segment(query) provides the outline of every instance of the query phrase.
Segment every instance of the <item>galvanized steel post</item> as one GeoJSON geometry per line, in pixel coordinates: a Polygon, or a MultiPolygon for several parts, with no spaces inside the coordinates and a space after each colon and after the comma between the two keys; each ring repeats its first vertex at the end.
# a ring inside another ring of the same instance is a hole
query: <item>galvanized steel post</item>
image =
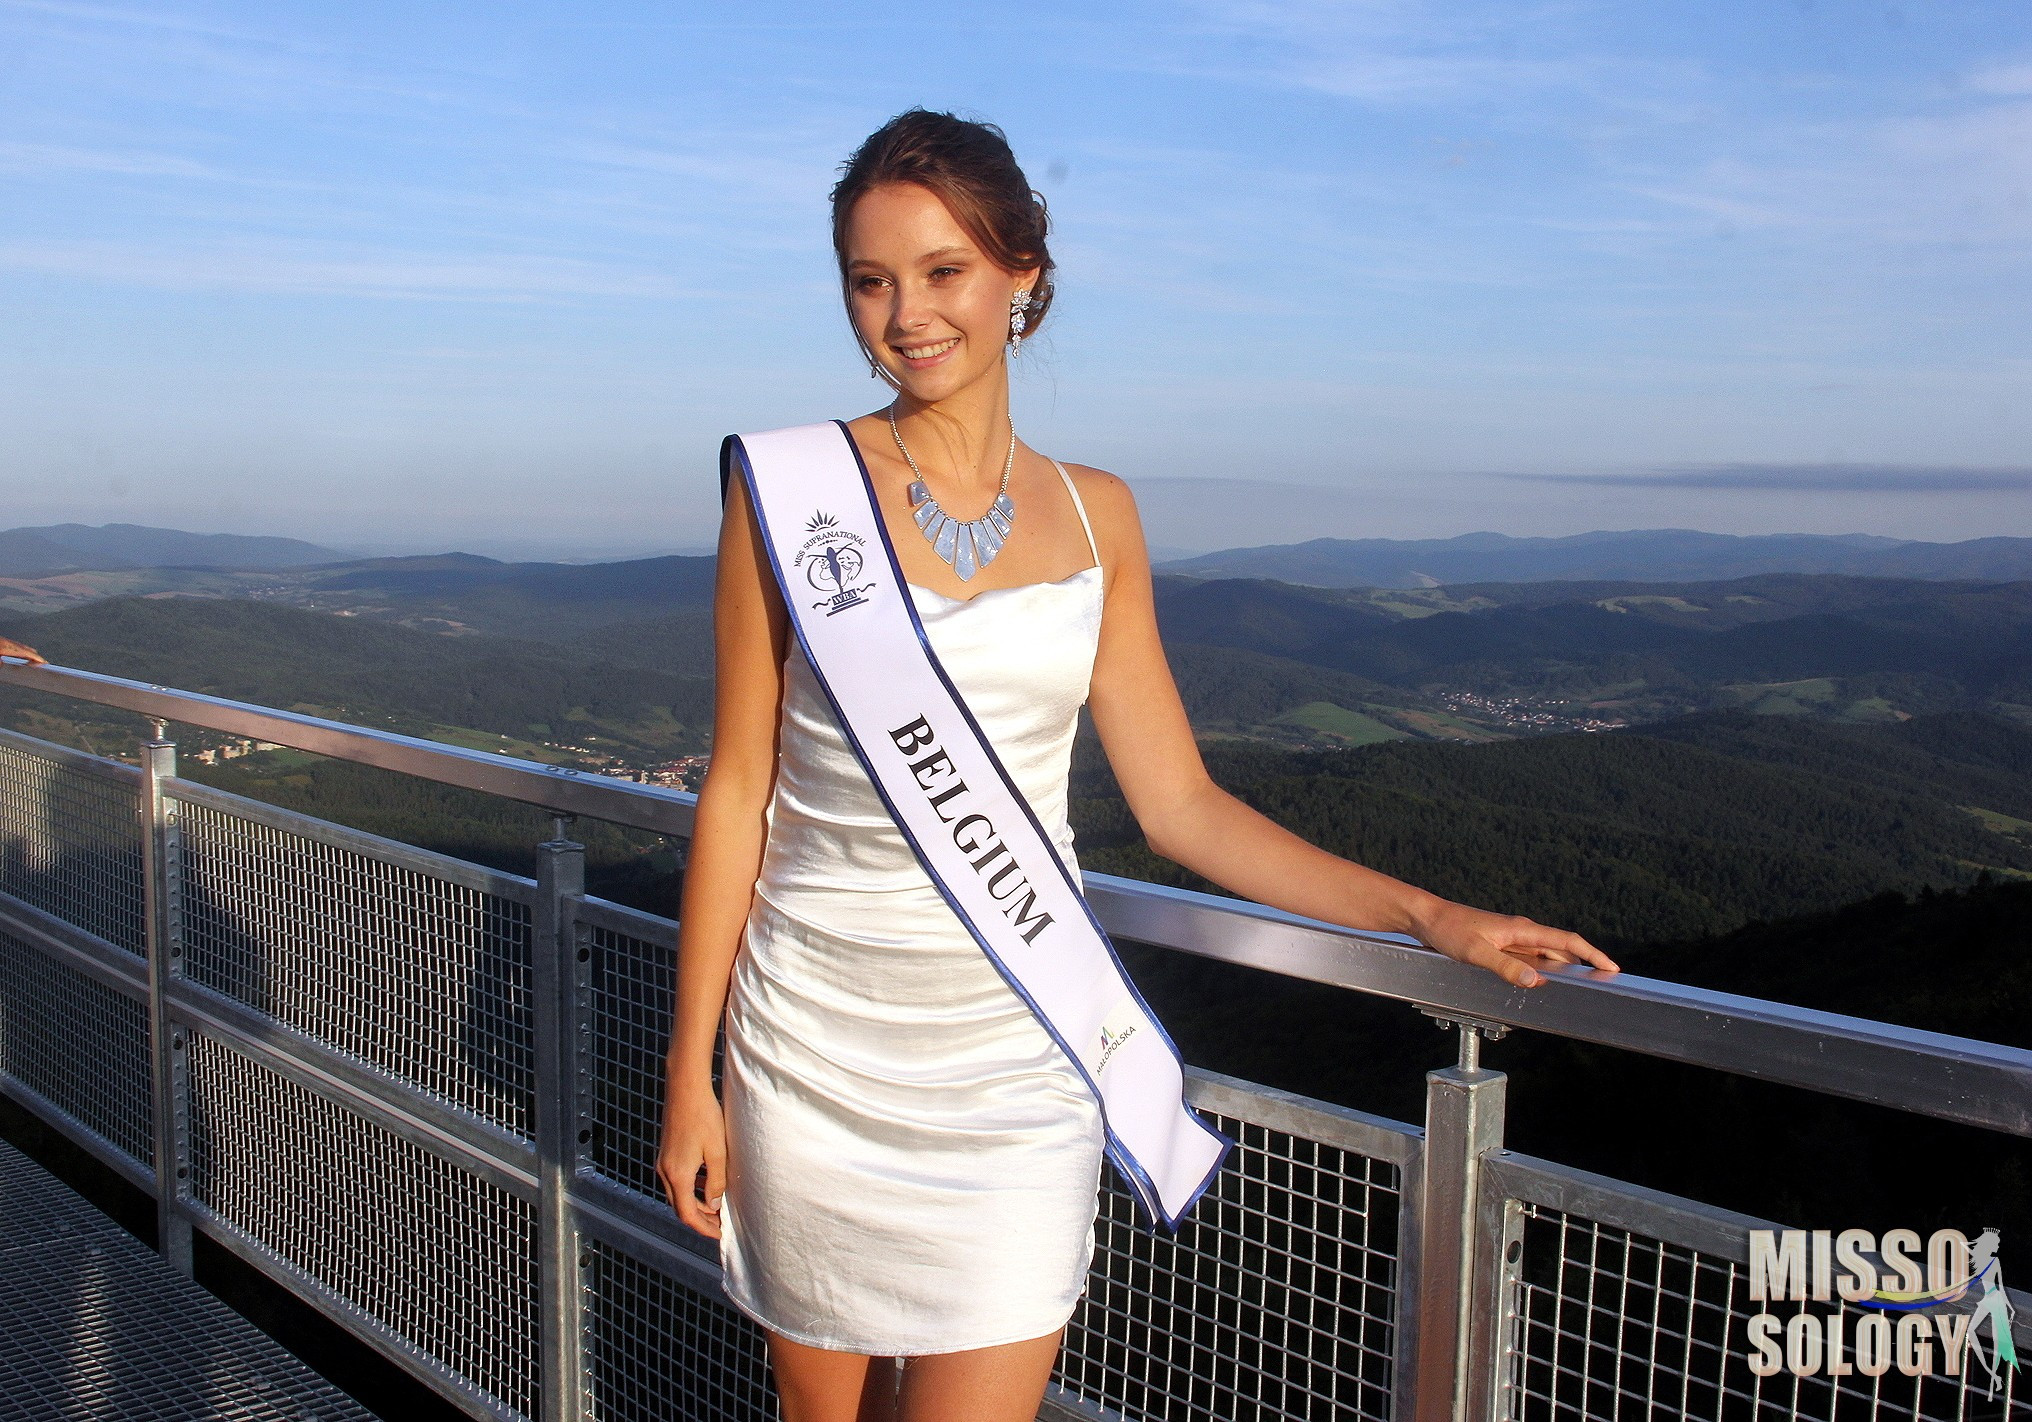
{"type": "Polygon", "coordinates": [[[140,745],[142,799],[139,812],[146,841],[143,862],[144,926],[148,960],[150,1065],[158,1250],[177,1271],[190,1276],[193,1268],[191,1221],[183,1205],[189,1189],[189,1150],[187,1096],[187,1033],[170,1020],[169,995],[171,982],[182,975],[181,880],[175,810],[161,783],[176,776],[176,745],[165,738],[166,726],[157,720],[153,738],[140,745]]]}
{"type": "Polygon", "coordinates": [[[575,903],[584,894],[584,848],[563,838],[561,821],[557,838],[538,845],[537,892],[531,935],[535,1063],[534,1126],[540,1195],[538,1207],[540,1416],[543,1422],[578,1422],[584,1412],[581,1241],[570,1194],[580,1155],[580,1081],[582,980],[575,903]]]}
{"type": "Polygon", "coordinates": [[[1524,1212],[1522,1204],[1492,1182],[1492,1171],[1483,1170],[1479,1184],[1477,1210],[1479,1242],[1469,1297],[1471,1324],[1467,1370],[1470,1388],[1468,1416],[1495,1422],[1521,1415],[1521,1373],[1524,1348],[1518,1304],[1522,1270],[1524,1212]]]}
{"type": "Polygon", "coordinates": [[[1479,1065],[1479,1045],[1483,1036],[1497,1037],[1507,1030],[1501,1025],[1429,1011],[1444,1026],[1450,1023],[1460,1030],[1459,1065],[1427,1073],[1427,1112],[1422,1171],[1415,1417],[1421,1422],[1487,1422],[1494,1391],[1473,1370],[1486,1356],[1486,1348],[1470,1346],[1492,1322],[1482,1292],[1493,1247],[1486,1239],[1479,1196],[1482,1157],[1501,1148],[1507,1076],[1479,1065]]]}

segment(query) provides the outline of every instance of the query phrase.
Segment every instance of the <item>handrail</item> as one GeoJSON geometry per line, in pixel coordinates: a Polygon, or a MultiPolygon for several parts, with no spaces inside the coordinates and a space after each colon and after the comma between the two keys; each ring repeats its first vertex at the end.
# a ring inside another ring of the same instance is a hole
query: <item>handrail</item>
{"type": "Polygon", "coordinates": [[[1114,936],[1412,1004],[1441,1013],[1535,1030],[2020,1135],[2032,1137],[2032,1051],[1575,964],[1540,969],[1547,984],[1524,990],[1394,935],[1352,931],[1252,903],[1089,873],[1086,891],[1105,925],[1114,936]]]}
{"type": "MultiPolygon", "coordinates": [[[[1249,903],[1100,874],[1085,874],[1085,887],[1103,923],[1116,937],[1414,1004],[1421,1008],[1530,1029],[2032,1138],[2032,1051],[1577,965],[1545,969],[1546,985],[1526,990],[1432,952],[1398,935],[1358,932],[1249,903]]],[[[547,809],[678,836],[690,834],[696,795],[66,667],[0,663],[0,683],[113,706],[163,720],[199,725],[531,803],[547,809]]]]}
{"type": "Polygon", "coordinates": [[[691,835],[696,795],[457,746],[243,702],[53,664],[19,665],[0,660],[0,683],[125,709],[151,718],[196,725],[532,804],[562,814],[575,814],[678,837],[691,835]]]}

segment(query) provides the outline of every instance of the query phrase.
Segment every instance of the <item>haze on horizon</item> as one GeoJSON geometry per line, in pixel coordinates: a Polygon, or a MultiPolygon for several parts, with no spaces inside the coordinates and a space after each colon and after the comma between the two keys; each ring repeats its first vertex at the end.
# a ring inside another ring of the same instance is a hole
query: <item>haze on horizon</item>
{"type": "Polygon", "coordinates": [[[1201,549],[1331,536],[1415,538],[1652,527],[1877,534],[1939,540],[2032,532],[2032,14],[2014,0],[1885,4],[1203,3],[1009,6],[998,19],[909,2],[846,19],[835,6],[756,4],[730,22],[702,6],[493,6],[0,0],[0,304],[0,525],[116,522],[290,536],[367,551],[548,549],[614,555],[708,544],[718,511],[714,456],[724,432],[861,412],[883,397],[854,359],[832,273],[824,204],[837,162],[878,122],[918,102],[1000,122],[1054,211],[1063,298],[1017,380],[1018,429],[1038,449],[1114,469],[1139,486],[1156,543],[1201,549]]]}

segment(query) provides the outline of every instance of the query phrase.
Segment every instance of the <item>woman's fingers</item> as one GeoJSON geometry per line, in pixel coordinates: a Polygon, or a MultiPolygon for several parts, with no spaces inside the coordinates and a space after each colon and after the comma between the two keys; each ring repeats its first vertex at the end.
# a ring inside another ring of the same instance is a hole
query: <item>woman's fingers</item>
{"type": "Polygon", "coordinates": [[[30,664],[46,664],[46,659],[33,648],[0,636],[0,656],[24,659],[30,664]]]}
{"type": "Polygon", "coordinates": [[[1617,963],[1578,934],[1542,925],[1524,917],[1493,914],[1459,905],[1449,905],[1449,913],[1437,922],[1429,945],[1459,961],[1489,970],[1516,987],[1537,987],[1546,980],[1532,963],[1562,964],[1581,963],[1608,971],[1620,971],[1617,963]]]}
{"type": "Polygon", "coordinates": [[[660,1152],[658,1158],[656,1167],[659,1183],[667,1200],[675,1210],[681,1212],[681,1193],[677,1188],[675,1182],[675,1174],[678,1167],[669,1152],[660,1152]]]}
{"type": "Polygon", "coordinates": [[[1584,962],[1592,966],[1612,971],[1619,971],[1618,965],[1604,953],[1578,934],[1545,926],[1528,920],[1521,920],[1505,947],[1512,952],[1529,951],[1536,956],[1558,962],[1584,962]]]}
{"type": "Polygon", "coordinates": [[[1533,987],[1543,981],[1543,977],[1522,957],[1508,951],[1498,942],[1491,941],[1478,945],[1465,956],[1463,961],[1490,971],[1514,986],[1533,987]]]}
{"type": "Polygon", "coordinates": [[[711,1204],[702,1203],[698,1197],[698,1179],[695,1175],[690,1188],[683,1192],[683,1205],[679,1214],[687,1225],[702,1236],[717,1240],[721,1235],[719,1199],[717,1195],[710,1195],[711,1204]]]}
{"type": "Polygon", "coordinates": [[[708,1238],[718,1239],[720,1235],[717,1201],[709,1211],[698,1198],[699,1168],[695,1167],[679,1186],[669,1191],[673,1198],[679,1219],[690,1229],[708,1238]]]}
{"type": "Polygon", "coordinates": [[[694,1231],[710,1238],[718,1238],[717,1202],[709,1212],[700,1201],[697,1192],[700,1173],[707,1168],[704,1162],[705,1152],[695,1145],[671,1150],[658,1156],[657,1173],[663,1190],[681,1222],[694,1231]]]}
{"type": "Polygon", "coordinates": [[[701,1207],[713,1222],[712,1237],[717,1238],[721,1206],[725,1184],[725,1154],[723,1146],[714,1143],[707,1146],[703,1170],[703,1203],[701,1207]]]}
{"type": "Polygon", "coordinates": [[[1558,936],[1554,945],[1557,950],[1568,955],[1571,961],[1585,962],[1596,968],[1612,971],[1620,971],[1618,964],[1604,952],[1577,934],[1556,930],[1546,930],[1558,936]]]}
{"type": "Polygon", "coordinates": [[[658,1174],[665,1193],[681,1222],[694,1231],[708,1238],[720,1239],[720,1211],[725,1182],[725,1152],[723,1140],[708,1140],[705,1144],[691,1143],[659,1157],[658,1174]]]}

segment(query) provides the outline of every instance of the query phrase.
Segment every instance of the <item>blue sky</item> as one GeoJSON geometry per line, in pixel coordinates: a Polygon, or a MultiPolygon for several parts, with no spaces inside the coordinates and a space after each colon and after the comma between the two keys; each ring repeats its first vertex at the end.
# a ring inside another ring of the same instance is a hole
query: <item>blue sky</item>
{"type": "Polygon", "coordinates": [[[839,314],[824,196],[843,156],[886,116],[919,102],[1000,122],[1054,212],[1062,297],[1018,380],[1018,426],[1033,446],[1129,477],[1157,544],[1190,549],[1322,535],[1412,537],[1660,526],[1962,538],[2032,529],[2032,9],[2020,0],[1890,4],[1795,0],[1597,4],[743,5],[0,3],[0,526],[70,520],[288,534],[354,548],[617,554],[709,544],[716,512],[713,460],[722,433],[860,412],[880,403],[839,314]]]}

